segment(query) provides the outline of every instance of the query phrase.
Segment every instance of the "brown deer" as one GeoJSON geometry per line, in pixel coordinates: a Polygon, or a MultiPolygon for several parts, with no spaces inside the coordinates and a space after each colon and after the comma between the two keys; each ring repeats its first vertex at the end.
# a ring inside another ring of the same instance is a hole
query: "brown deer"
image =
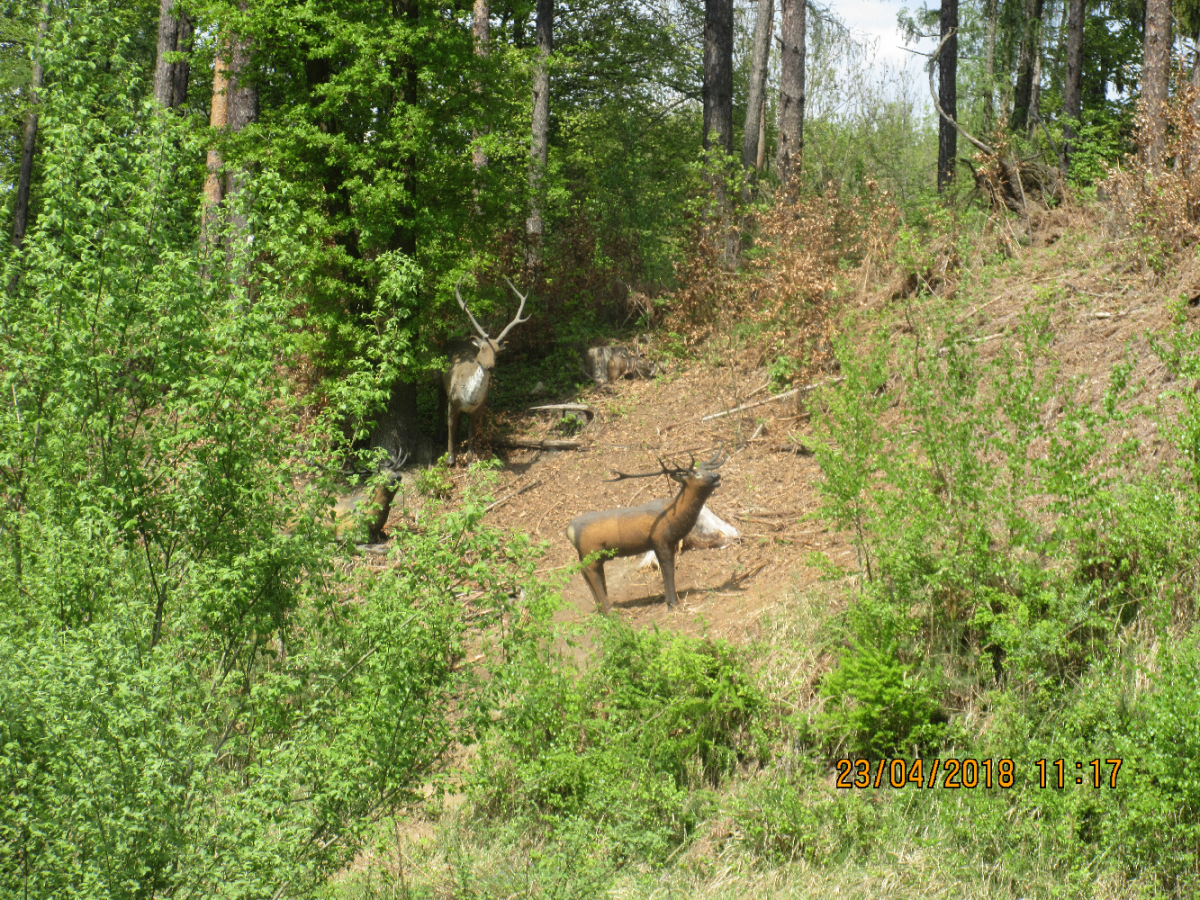
{"type": "Polygon", "coordinates": [[[470,417],[468,439],[469,450],[477,456],[476,439],[497,354],[504,348],[504,338],[517,325],[530,320],[521,317],[528,294],[522,296],[510,280],[505,279],[520,299],[520,306],[515,317],[495,339],[490,338],[470,312],[459,291],[459,282],[454,289],[459,304],[468,317],[478,336],[451,348],[449,367],[442,377],[448,403],[448,456],[450,467],[455,465],[456,429],[460,413],[466,412],[470,417]]]}
{"type": "Polygon", "coordinates": [[[689,468],[669,467],[659,459],[661,471],[631,475],[618,472],[616,480],[665,474],[683,486],[673,498],[656,500],[640,506],[587,513],[576,518],[567,526],[566,533],[582,561],[592,554],[604,554],[583,567],[582,573],[599,607],[606,616],[612,610],[607,593],[603,565],[607,556],[625,557],[652,550],[656,556],[662,573],[667,604],[670,609],[678,605],[674,577],[674,561],[678,544],[691,531],[707,499],[720,484],[720,475],[715,470],[725,462],[719,450],[710,460],[697,466],[693,457],[689,468]]]}

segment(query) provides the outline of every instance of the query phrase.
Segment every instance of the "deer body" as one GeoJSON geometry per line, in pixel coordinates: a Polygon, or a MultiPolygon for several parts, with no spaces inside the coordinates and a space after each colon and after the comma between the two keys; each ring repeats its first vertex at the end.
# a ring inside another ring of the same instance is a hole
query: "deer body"
{"type": "MultiPolygon", "coordinates": [[[[674,577],[674,561],[678,545],[693,527],[707,499],[720,484],[720,475],[712,470],[720,465],[715,458],[707,464],[686,470],[663,467],[663,472],[683,485],[674,498],[657,500],[640,506],[587,513],[576,518],[567,526],[566,535],[578,553],[581,561],[591,554],[598,552],[619,557],[630,556],[652,550],[656,555],[663,578],[665,596],[669,609],[678,605],[674,577]]],[[[605,615],[611,613],[611,602],[608,598],[603,566],[604,556],[584,566],[582,573],[600,608],[605,615]]]]}
{"type": "Polygon", "coordinates": [[[522,296],[509,281],[510,286],[522,300],[516,316],[497,338],[490,338],[469,311],[456,285],[455,292],[460,305],[470,320],[478,335],[470,341],[458,344],[451,348],[449,367],[443,375],[443,385],[447,396],[448,456],[451,467],[455,464],[456,431],[460,413],[467,413],[470,417],[468,443],[471,453],[477,456],[476,441],[479,426],[485,407],[491,374],[498,354],[504,347],[503,340],[512,328],[529,320],[520,318],[528,295],[522,296]]]}

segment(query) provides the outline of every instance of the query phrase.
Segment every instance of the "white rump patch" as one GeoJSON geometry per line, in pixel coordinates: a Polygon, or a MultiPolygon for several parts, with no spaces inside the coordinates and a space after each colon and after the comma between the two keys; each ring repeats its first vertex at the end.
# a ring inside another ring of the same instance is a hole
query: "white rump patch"
{"type": "MultiPolygon", "coordinates": [[[[724,547],[741,536],[735,527],[721,519],[709,510],[706,505],[702,509],[692,530],[687,534],[682,542],[682,551],[701,549],[715,549],[724,547]]],[[[639,565],[639,569],[657,569],[659,564],[653,551],[648,551],[639,565]]]]}

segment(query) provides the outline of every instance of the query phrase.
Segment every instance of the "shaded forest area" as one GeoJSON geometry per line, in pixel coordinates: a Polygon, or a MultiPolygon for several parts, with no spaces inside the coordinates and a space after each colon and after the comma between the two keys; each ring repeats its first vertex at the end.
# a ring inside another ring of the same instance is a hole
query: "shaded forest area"
{"type": "Polygon", "coordinates": [[[1200,885],[1196,606],[1200,467],[1196,244],[1200,236],[1200,13],[1182,0],[985,0],[903,11],[897,26],[912,46],[937,46],[921,76],[890,65],[829,6],[793,0],[674,2],[146,2],[41,0],[0,6],[0,235],[0,895],[36,898],[790,896],[1185,897],[1200,885]],[[713,504],[744,531],[735,553],[682,556],[679,612],[661,605],[658,579],[611,560],[612,617],[596,616],[561,528],[574,515],[667,493],[659,480],[608,486],[604,474],[705,457],[719,445],[727,460],[713,504]]]}

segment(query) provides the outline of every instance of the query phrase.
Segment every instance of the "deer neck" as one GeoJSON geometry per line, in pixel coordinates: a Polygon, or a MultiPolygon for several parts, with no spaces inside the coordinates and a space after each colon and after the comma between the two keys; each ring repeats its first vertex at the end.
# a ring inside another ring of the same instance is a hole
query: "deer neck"
{"type": "Polygon", "coordinates": [[[715,489],[715,485],[710,486],[690,487],[685,485],[671,503],[671,518],[673,522],[681,522],[687,525],[687,530],[691,528],[708,498],[715,489]]]}

